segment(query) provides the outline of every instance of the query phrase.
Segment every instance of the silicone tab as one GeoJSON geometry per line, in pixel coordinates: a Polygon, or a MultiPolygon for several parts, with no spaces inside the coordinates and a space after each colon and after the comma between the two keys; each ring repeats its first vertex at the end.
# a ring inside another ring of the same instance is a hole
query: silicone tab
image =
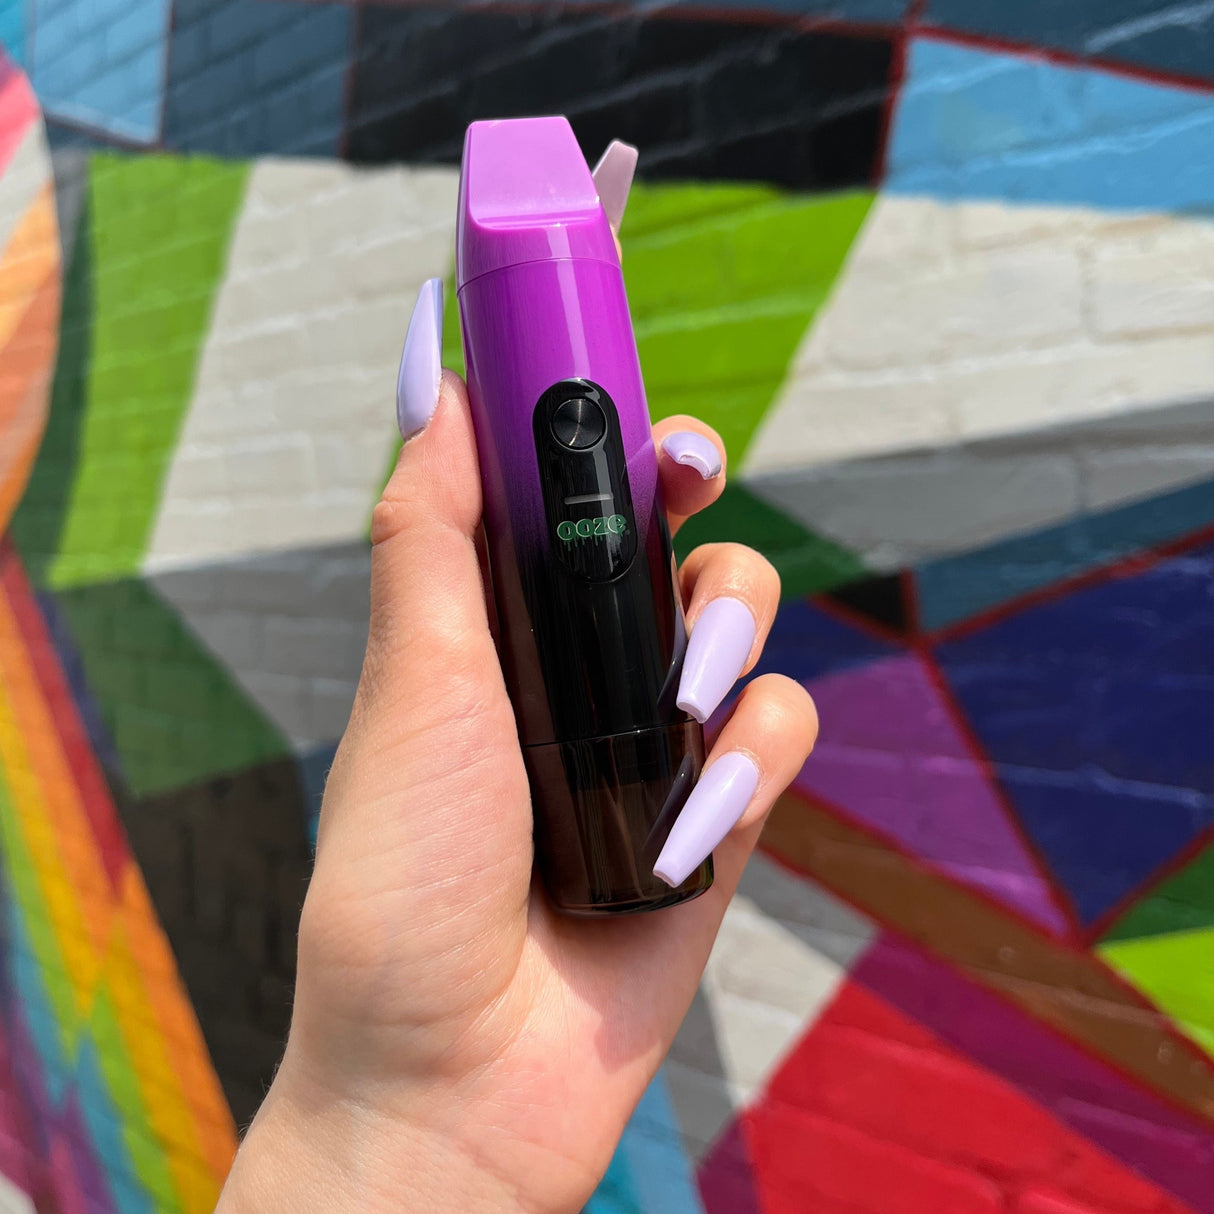
{"type": "Polygon", "coordinates": [[[567,119],[560,117],[473,122],[465,140],[459,206],[459,232],[457,242],[457,286],[494,270],[530,261],[573,258],[619,263],[614,239],[590,171],[567,119]]]}

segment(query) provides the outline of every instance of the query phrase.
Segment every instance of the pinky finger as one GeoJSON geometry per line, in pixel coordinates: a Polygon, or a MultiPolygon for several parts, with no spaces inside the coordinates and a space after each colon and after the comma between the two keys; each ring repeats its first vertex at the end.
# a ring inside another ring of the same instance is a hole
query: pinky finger
{"type": "Polygon", "coordinates": [[[746,832],[751,848],[758,833],[747,829],[761,820],[798,772],[813,748],[818,732],[817,712],[809,694],[793,680],[775,674],[761,677],[748,684],[739,697],[731,715],[717,737],[703,773],[676,820],[654,868],[655,875],[673,887],[679,885],[733,831],[746,832]]]}

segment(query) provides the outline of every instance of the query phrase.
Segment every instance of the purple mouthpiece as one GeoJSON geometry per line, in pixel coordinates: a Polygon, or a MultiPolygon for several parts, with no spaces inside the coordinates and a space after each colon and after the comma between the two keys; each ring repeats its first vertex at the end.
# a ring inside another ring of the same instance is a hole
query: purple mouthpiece
{"type": "Polygon", "coordinates": [[[617,253],[609,222],[601,205],[591,173],[567,120],[563,116],[475,122],[470,126],[465,144],[461,181],[457,251],[457,287],[461,287],[477,277],[507,266],[541,260],[578,259],[617,263],[617,253]]]}

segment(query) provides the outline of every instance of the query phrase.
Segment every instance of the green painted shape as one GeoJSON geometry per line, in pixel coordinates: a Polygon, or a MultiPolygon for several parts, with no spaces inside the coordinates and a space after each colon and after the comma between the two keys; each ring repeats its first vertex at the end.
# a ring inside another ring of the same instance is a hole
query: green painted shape
{"type": "Polygon", "coordinates": [[[1210,846],[1132,905],[1102,938],[1106,943],[1178,932],[1187,932],[1214,926],[1214,846],[1210,846]]]}
{"type": "Polygon", "coordinates": [[[39,880],[39,870],[25,837],[10,785],[13,776],[11,772],[0,770],[0,845],[4,849],[6,882],[21,910],[31,951],[40,971],[55,1018],[64,1058],[69,1057],[78,1019],[74,993],[66,976],[66,967],[57,935],[39,880]]]}
{"type": "Polygon", "coordinates": [[[174,1211],[182,1209],[182,1204],[170,1171],[164,1145],[155,1138],[150,1118],[107,988],[102,984],[97,989],[90,1018],[89,1027],[102,1073],[114,1105],[121,1115],[123,1139],[127,1147],[135,1175],[149,1195],[154,1198],[157,1210],[174,1211]]]}
{"type": "Polygon", "coordinates": [[[1101,945],[1098,952],[1144,993],[1182,1029],[1208,1052],[1214,1055],[1214,930],[1198,930],[1101,945]]]}
{"type": "Polygon", "coordinates": [[[455,288],[454,273],[445,278],[442,343],[442,358],[443,366],[454,370],[461,376],[466,375],[457,298],[455,288]]]}
{"type": "Polygon", "coordinates": [[[784,380],[791,361],[812,320],[826,299],[875,197],[869,192],[801,196],[762,185],[636,184],[623,226],[624,268],[651,413],[655,420],[681,412],[698,416],[718,430],[733,461],[739,461],[784,380]]]}
{"type": "Polygon", "coordinates": [[[197,363],[208,328],[215,294],[223,275],[230,233],[243,197],[247,165],[196,157],[102,153],[93,155],[88,188],[88,228],[77,235],[91,241],[93,290],[91,336],[71,490],[55,554],[44,570],[45,583],[58,587],[104,580],[137,570],[147,547],[168,465],[192,394],[197,363]]]}
{"type": "Polygon", "coordinates": [[[57,357],[48,418],[42,441],[25,491],[12,519],[11,533],[24,559],[26,570],[35,585],[42,585],[58,551],[75,475],[80,433],[86,406],[86,381],[92,353],[92,320],[94,289],[90,208],[86,197],[64,284],[57,357]]]}
{"type": "Polygon", "coordinates": [[[739,484],[729,484],[718,501],[699,514],[688,519],[675,537],[675,549],[680,561],[695,547],[705,542],[735,542],[753,547],[767,557],[780,573],[782,599],[801,598],[867,576],[868,572],[858,557],[832,541],[817,536],[795,521],[756,497],[739,484]]]}
{"type": "Polygon", "coordinates": [[[289,744],[176,614],[145,582],[137,578],[59,590],[55,597],[81,658],[88,688],[115,743],[126,785],[134,795],[143,796],[180,788],[290,754],[289,744]]]}

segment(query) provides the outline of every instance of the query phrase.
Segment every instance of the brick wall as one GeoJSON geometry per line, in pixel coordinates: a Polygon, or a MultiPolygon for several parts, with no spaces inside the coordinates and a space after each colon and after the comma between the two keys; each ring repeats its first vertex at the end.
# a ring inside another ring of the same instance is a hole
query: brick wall
{"type": "MultiPolygon", "coordinates": [[[[723,537],[757,545],[781,570],[785,596],[764,664],[806,683],[824,720],[820,747],[775,811],[680,1035],[589,1208],[595,1214],[1198,1214],[1214,1210],[1214,772],[1210,719],[1214,693],[1214,4],[1038,0],[726,0],[705,4],[345,4],[291,0],[0,0],[0,726],[0,1208],[18,1210],[207,1210],[272,1072],[289,1016],[297,920],[324,774],[348,712],[366,634],[367,519],[395,448],[391,403],[401,338],[418,285],[451,269],[457,158],[464,125],[474,117],[566,111],[591,158],[614,136],[641,146],[640,174],[624,227],[627,284],[653,413],[698,412],[726,437],[735,476],[722,501],[682,531],[680,547],[723,537]]],[[[445,361],[462,364],[450,309],[445,361]]]]}

